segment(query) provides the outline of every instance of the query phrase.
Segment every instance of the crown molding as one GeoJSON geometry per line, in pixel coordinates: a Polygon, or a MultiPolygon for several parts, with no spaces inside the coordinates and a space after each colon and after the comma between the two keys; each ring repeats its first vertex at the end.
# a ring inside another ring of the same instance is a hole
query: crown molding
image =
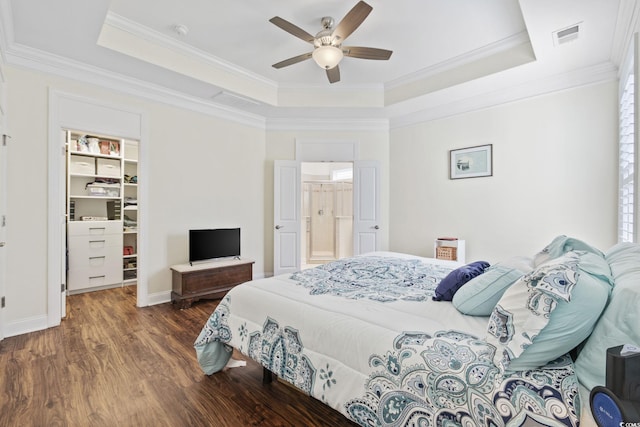
{"type": "Polygon", "coordinates": [[[160,32],[150,29],[119,15],[109,11],[106,16],[104,24],[112,26],[118,29],[155,44],[164,46],[181,55],[188,56],[217,68],[222,69],[229,73],[249,79],[270,87],[276,91],[279,85],[274,81],[231,63],[202,50],[168,36],[160,32]]]}
{"type": "MultiPolygon", "coordinates": [[[[336,118],[325,118],[321,119],[298,117],[267,119],[264,115],[253,114],[234,108],[182,94],[157,85],[124,76],[95,67],[25,46],[14,44],[7,55],[9,65],[54,75],[118,91],[124,94],[166,104],[173,107],[182,108],[261,129],[276,130],[294,130],[315,131],[320,130],[343,131],[389,131],[389,119],[336,118]]],[[[300,109],[303,115],[306,109],[300,109]]]]}
{"type": "Polygon", "coordinates": [[[6,53],[9,47],[13,42],[13,21],[11,18],[13,15],[11,8],[10,2],[5,0],[0,0],[0,61],[7,64],[6,53]]]}
{"type": "Polygon", "coordinates": [[[351,83],[347,85],[329,86],[319,83],[312,84],[292,83],[279,83],[278,88],[282,90],[310,91],[320,91],[325,92],[329,91],[338,93],[343,92],[372,91],[378,91],[382,92],[384,89],[384,83],[373,83],[367,84],[351,83]]]}
{"type": "Polygon", "coordinates": [[[400,88],[405,85],[414,83],[465,65],[502,52],[507,51],[530,42],[529,36],[526,30],[507,38],[452,58],[416,72],[408,74],[392,81],[388,82],[384,85],[385,91],[388,91],[400,88]]]}
{"type": "Polygon", "coordinates": [[[626,57],[632,43],[634,33],[640,31],[640,4],[635,0],[620,0],[617,18],[617,23],[611,50],[611,61],[618,66],[622,72],[627,69],[628,65],[623,63],[626,57]]]}
{"type": "Polygon", "coordinates": [[[532,82],[526,82],[513,86],[503,88],[446,104],[438,104],[422,110],[399,115],[390,119],[390,130],[405,127],[479,110],[498,106],[513,102],[545,95],[582,86],[597,84],[617,80],[617,67],[611,61],[579,70],[552,76],[532,82]]]}
{"type": "MultiPolygon", "coordinates": [[[[274,131],[294,130],[305,131],[329,130],[334,131],[385,131],[473,111],[580,86],[608,81],[617,80],[617,67],[609,62],[580,70],[493,91],[451,103],[427,106],[428,101],[414,100],[411,111],[403,108],[392,117],[375,119],[347,118],[343,109],[338,118],[327,117],[323,118],[296,117],[298,113],[292,113],[291,117],[271,118],[257,114],[253,114],[223,105],[218,105],[152,84],[120,75],[95,67],[30,48],[14,44],[6,54],[8,64],[55,75],[115,90],[125,94],[217,117],[253,127],[274,131]],[[420,105],[426,107],[420,110],[420,105]]],[[[389,108],[382,108],[386,117],[391,115],[389,108]]],[[[308,115],[304,109],[300,109],[300,116],[308,115]]],[[[360,110],[354,110],[354,117],[360,110]]]]}
{"type": "Polygon", "coordinates": [[[308,118],[271,118],[267,120],[266,129],[269,131],[361,131],[384,132],[389,131],[389,120],[385,118],[376,119],[327,118],[320,119],[308,118]]]}
{"type": "Polygon", "coordinates": [[[74,80],[118,91],[127,95],[131,95],[172,106],[194,111],[254,127],[264,129],[266,121],[264,117],[210,102],[140,80],[125,76],[83,63],[14,43],[6,53],[8,65],[17,66],[74,80]]]}

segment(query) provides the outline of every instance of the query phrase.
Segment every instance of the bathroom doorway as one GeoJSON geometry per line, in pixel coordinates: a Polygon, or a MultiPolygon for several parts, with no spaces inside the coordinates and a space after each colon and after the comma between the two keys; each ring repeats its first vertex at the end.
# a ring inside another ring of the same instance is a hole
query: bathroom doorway
{"type": "Polygon", "coordinates": [[[353,255],[353,162],[303,162],[301,166],[302,188],[301,256],[301,268],[308,268],[353,255]]]}

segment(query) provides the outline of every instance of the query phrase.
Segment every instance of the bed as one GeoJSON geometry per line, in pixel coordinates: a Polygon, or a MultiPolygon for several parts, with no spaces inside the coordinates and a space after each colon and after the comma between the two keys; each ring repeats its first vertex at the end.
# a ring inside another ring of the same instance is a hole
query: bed
{"type": "MultiPolygon", "coordinates": [[[[597,384],[604,384],[604,356],[601,345],[610,345],[609,330],[603,330],[589,343],[606,314],[616,279],[605,254],[578,239],[559,236],[533,257],[514,257],[491,266],[475,276],[464,275],[466,266],[453,262],[388,252],[378,252],[339,261],[293,274],[254,280],[235,287],[223,298],[202,329],[194,345],[202,371],[209,376],[233,364],[232,353],[235,348],[293,386],[328,405],[359,425],[415,425],[578,426],[588,414],[588,390],[597,384]],[[445,293],[453,294],[452,301],[434,301],[445,293]],[[581,384],[580,369],[590,371],[589,378],[581,384]]],[[[635,265],[635,277],[625,279],[638,284],[640,251],[637,245],[615,249],[635,265]]],[[[613,340],[637,341],[635,324],[629,326],[628,334],[613,340]]]]}

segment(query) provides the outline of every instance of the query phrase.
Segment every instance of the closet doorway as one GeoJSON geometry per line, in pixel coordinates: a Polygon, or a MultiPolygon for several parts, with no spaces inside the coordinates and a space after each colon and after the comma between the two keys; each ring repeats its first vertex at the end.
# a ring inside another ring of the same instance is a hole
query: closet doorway
{"type": "MultiPolygon", "coordinates": [[[[120,159],[120,167],[129,170],[129,165],[135,164],[140,181],[140,186],[125,186],[124,175],[118,179],[121,183],[119,197],[112,197],[123,202],[133,187],[138,196],[136,202],[142,207],[146,206],[146,152],[147,148],[146,116],[143,112],[131,109],[127,106],[105,103],[101,101],[51,89],[49,93],[49,154],[48,245],[48,280],[47,327],[59,325],[66,312],[67,280],[66,276],[67,228],[67,217],[71,210],[67,205],[67,183],[67,130],[90,130],[92,135],[111,136],[121,141],[127,140],[139,142],[138,151],[139,160],[128,158],[125,166],[123,156],[111,155],[111,145],[108,154],[94,153],[96,172],[86,174],[89,181],[95,182],[103,173],[98,173],[98,166],[108,168],[115,165],[111,161],[120,159]]],[[[136,250],[135,266],[136,270],[137,306],[141,307],[149,305],[148,289],[143,257],[146,252],[146,213],[143,208],[137,215],[136,250]]],[[[111,210],[104,213],[93,211],[92,203],[101,190],[97,189],[95,195],[85,194],[88,210],[83,214],[80,209],[85,209],[76,204],[74,214],[79,215],[109,217],[111,210]]],[[[124,270],[135,265],[123,257],[124,242],[118,249],[118,264],[112,271],[118,271],[119,277],[124,278],[124,270]]],[[[79,184],[78,190],[92,192],[86,183],[82,186],[82,173],[78,173],[73,185],[79,184]]],[[[121,239],[132,239],[123,235],[126,231],[122,225],[119,230],[121,239]]],[[[104,231],[117,231],[110,229],[117,221],[111,221],[104,231]]],[[[116,191],[110,186],[103,191],[116,191]]],[[[125,205],[121,203],[120,208],[123,214],[125,205]]],[[[75,221],[79,227],[83,225],[81,221],[75,221]]],[[[99,149],[103,148],[99,140],[99,149]]]]}
{"type": "Polygon", "coordinates": [[[342,258],[353,256],[353,162],[348,162],[301,162],[302,192],[301,198],[302,205],[301,256],[301,268],[308,268],[342,258]]]}

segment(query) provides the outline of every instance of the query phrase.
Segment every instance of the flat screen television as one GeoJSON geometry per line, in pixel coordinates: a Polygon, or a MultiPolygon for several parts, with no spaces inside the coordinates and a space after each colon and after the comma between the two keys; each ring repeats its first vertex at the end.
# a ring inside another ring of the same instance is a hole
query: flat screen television
{"type": "Polygon", "coordinates": [[[195,229],[189,230],[189,261],[190,263],[218,258],[233,257],[240,257],[240,228],[221,228],[219,229],[195,229]]]}

